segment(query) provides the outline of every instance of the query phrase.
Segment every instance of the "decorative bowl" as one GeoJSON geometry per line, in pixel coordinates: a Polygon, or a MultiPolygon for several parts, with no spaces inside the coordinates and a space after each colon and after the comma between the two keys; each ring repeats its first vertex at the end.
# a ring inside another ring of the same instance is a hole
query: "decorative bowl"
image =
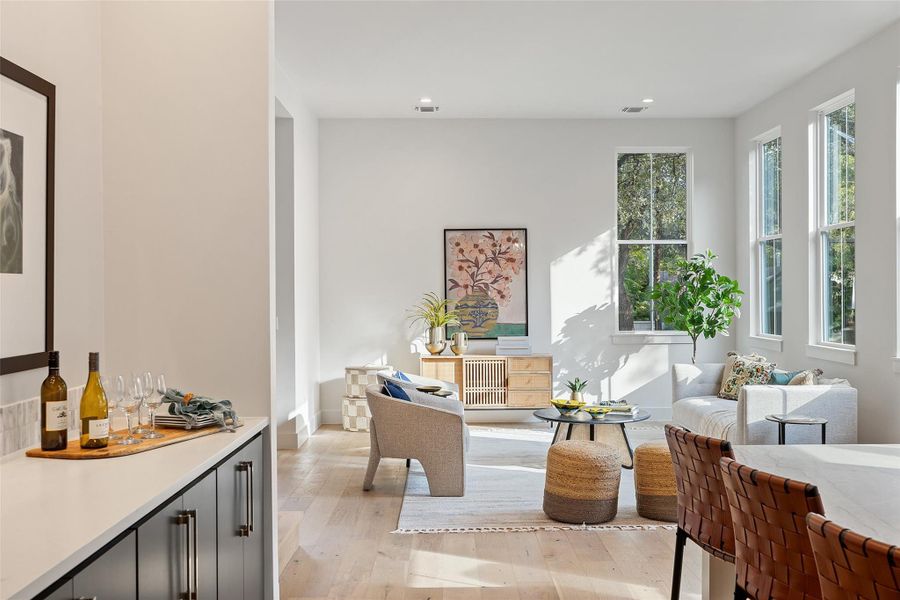
{"type": "Polygon", "coordinates": [[[608,407],[599,405],[586,405],[581,409],[589,414],[595,419],[599,419],[604,418],[608,411],[608,407]]]}
{"type": "Polygon", "coordinates": [[[581,408],[585,406],[585,401],[576,401],[568,399],[551,399],[551,403],[559,412],[563,416],[571,416],[577,413],[581,408]]]}
{"type": "Polygon", "coordinates": [[[417,386],[415,390],[427,393],[431,393],[439,391],[442,389],[441,386],[433,385],[427,385],[423,386],[417,386]]]}

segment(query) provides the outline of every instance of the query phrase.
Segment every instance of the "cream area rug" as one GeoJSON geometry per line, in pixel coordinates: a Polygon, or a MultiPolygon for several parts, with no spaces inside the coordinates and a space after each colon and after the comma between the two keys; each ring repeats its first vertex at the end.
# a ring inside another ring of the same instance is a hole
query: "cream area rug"
{"type": "MultiPolygon", "coordinates": [[[[546,455],[553,436],[551,429],[509,428],[471,426],[471,439],[467,462],[466,496],[456,498],[438,498],[430,496],[424,471],[417,461],[412,460],[396,533],[425,533],[556,530],[564,529],[589,530],[675,528],[674,524],[646,519],[638,515],[636,509],[633,471],[622,469],[617,516],[612,521],[597,525],[571,525],[550,520],[542,510],[546,455]]],[[[664,439],[664,425],[657,423],[627,425],[628,436],[633,448],[646,441],[664,439]]]]}

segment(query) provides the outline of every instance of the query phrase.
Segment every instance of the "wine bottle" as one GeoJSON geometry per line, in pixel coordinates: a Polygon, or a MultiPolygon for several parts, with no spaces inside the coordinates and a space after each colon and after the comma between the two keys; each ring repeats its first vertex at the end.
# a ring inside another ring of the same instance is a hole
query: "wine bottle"
{"type": "Polygon", "coordinates": [[[50,351],[49,356],[49,374],[42,384],[41,389],[41,449],[47,451],[62,450],[66,449],[68,441],[67,437],[68,419],[67,385],[59,373],[59,351],[50,351]]]}
{"type": "Polygon", "coordinates": [[[81,429],[80,444],[81,448],[103,448],[108,446],[109,432],[108,405],[106,395],[101,383],[99,372],[99,353],[92,351],[89,355],[89,373],[87,382],[82,396],[80,408],[81,429]]]}

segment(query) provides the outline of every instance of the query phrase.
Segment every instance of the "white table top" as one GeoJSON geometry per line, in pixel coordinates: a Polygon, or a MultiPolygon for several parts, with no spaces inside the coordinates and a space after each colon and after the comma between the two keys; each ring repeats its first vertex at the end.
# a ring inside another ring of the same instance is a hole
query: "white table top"
{"type": "Polygon", "coordinates": [[[30,598],[53,583],[263,429],[268,423],[268,418],[243,418],[244,425],[234,433],[219,433],[124,457],[90,460],[67,460],[32,458],[21,455],[4,458],[0,466],[0,598],[30,598]]]}
{"type": "Polygon", "coordinates": [[[821,495],[826,517],[863,535],[869,536],[890,544],[900,544],[900,444],[885,445],[834,445],[734,446],[736,460],[749,466],[784,477],[798,480],[816,485],[821,495]]]}

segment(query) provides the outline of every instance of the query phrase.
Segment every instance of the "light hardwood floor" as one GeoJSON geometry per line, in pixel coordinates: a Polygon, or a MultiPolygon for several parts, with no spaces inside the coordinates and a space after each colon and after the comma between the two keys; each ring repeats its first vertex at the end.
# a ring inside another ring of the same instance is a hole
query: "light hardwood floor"
{"type": "MultiPolygon", "coordinates": [[[[361,491],[368,453],[369,434],[345,432],[335,426],[324,426],[298,451],[278,451],[279,547],[281,566],[281,598],[309,600],[329,598],[354,599],[440,600],[633,599],[660,600],[669,598],[674,540],[674,531],[605,531],[601,532],[545,531],[519,533],[393,534],[402,502],[406,471],[403,460],[383,459],[372,492],[361,491]]],[[[689,544],[686,552],[681,597],[687,600],[699,599],[700,577],[700,551],[689,544]]]]}

